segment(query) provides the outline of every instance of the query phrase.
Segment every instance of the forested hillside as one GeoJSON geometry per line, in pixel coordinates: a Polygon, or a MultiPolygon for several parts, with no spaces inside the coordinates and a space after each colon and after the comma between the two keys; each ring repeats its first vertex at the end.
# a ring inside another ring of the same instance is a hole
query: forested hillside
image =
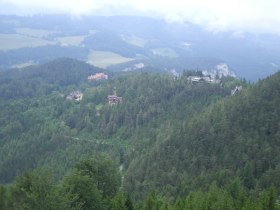
{"type": "Polygon", "coordinates": [[[220,188],[228,185],[233,181],[238,179],[239,184],[250,190],[257,188],[259,190],[266,189],[272,185],[279,189],[279,167],[280,114],[279,100],[280,98],[280,73],[277,74],[270,77],[245,90],[240,94],[230,98],[226,98],[216,103],[211,105],[201,113],[193,116],[191,120],[186,119],[178,126],[166,140],[157,145],[148,153],[137,158],[129,167],[126,178],[126,185],[129,192],[140,192],[150,189],[157,189],[160,194],[170,198],[174,195],[184,195],[194,190],[199,189],[203,191],[208,189],[211,183],[215,182],[220,188]]]}
{"type": "Polygon", "coordinates": [[[171,132],[173,127],[184,118],[189,118],[195,113],[200,111],[214,101],[229,94],[229,88],[223,88],[219,84],[192,86],[187,80],[187,73],[178,80],[174,80],[171,76],[151,73],[128,74],[121,76],[110,76],[109,81],[88,81],[86,77],[101,70],[71,59],[61,59],[38,67],[31,67],[21,70],[13,70],[2,73],[1,79],[0,94],[2,99],[1,104],[1,147],[0,176],[2,182],[9,182],[24,170],[38,166],[54,166],[58,178],[71,168],[71,163],[82,155],[104,150],[113,155],[122,156],[121,161],[127,166],[132,158],[123,158],[137,155],[171,132]],[[113,87],[117,87],[117,94],[123,97],[122,103],[113,107],[108,105],[107,96],[112,94],[113,87]],[[83,101],[75,102],[66,98],[69,93],[80,89],[84,94],[83,101]]]}
{"type": "Polygon", "coordinates": [[[0,187],[0,207],[6,209],[48,209],[209,209],[278,209],[277,198],[279,186],[279,132],[280,72],[253,85],[230,77],[223,77],[220,83],[201,82],[197,84],[190,82],[189,76],[202,76],[200,71],[186,71],[178,78],[165,74],[156,73],[151,70],[120,74],[107,72],[109,79],[89,81],[87,76],[105,71],[71,59],[59,59],[43,65],[5,71],[0,74],[0,183],[7,185],[0,187]],[[112,95],[114,88],[122,100],[117,105],[109,105],[107,96],[112,95]],[[80,101],[68,97],[74,92],[80,92],[84,95],[80,101]],[[231,90],[239,85],[243,86],[242,91],[231,97],[231,90]]]}
{"type": "Polygon", "coordinates": [[[40,96],[47,95],[56,91],[64,90],[68,87],[72,86],[72,88],[79,86],[87,81],[87,76],[102,71],[100,68],[97,68],[76,60],[65,58],[61,58],[63,59],[58,59],[49,63],[38,66],[33,66],[27,67],[23,69],[10,69],[2,73],[0,79],[0,94],[1,98],[10,99],[28,98],[32,98],[36,96],[40,96]]]}

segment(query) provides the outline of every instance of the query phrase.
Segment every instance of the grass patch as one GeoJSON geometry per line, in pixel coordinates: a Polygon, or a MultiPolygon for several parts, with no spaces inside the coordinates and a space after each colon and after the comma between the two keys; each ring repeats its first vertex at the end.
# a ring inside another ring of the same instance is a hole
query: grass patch
{"type": "Polygon", "coordinates": [[[82,35],[80,36],[72,36],[60,37],[56,38],[56,42],[57,41],[61,43],[61,45],[66,46],[80,46],[83,41],[87,36],[88,35],[82,35]]]}
{"type": "Polygon", "coordinates": [[[55,32],[56,31],[42,30],[38,29],[26,28],[16,28],[15,30],[18,34],[28,36],[39,38],[42,38],[47,36],[55,32]]]}
{"type": "Polygon", "coordinates": [[[50,44],[54,44],[53,42],[45,40],[38,38],[30,37],[17,34],[0,34],[0,50],[8,50],[17,49],[25,47],[37,47],[46,45],[50,44]]]}
{"type": "Polygon", "coordinates": [[[151,49],[152,53],[157,56],[168,57],[173,58],[178,57],[178,55],[173,49],[169,48],[153,48],[155,49],[151,49]]]}
{"type": "Polygon", "coordinates": [[[146,45],[147,41],[147,40],[144,39],[136,36],[122,36],[122,39],[126,42],[130,44],[135,45],[139,47],[144,47],[146,45]]]}
{"type": "Polygon", "coordinates": [[[95,66],[102,68],[106,68],[111,65],[123,63],[128,62],[133,60],[135,60],[131,58],[127,58],[115,53],[107,51],[91,51],[89,55],[88,56],[88,63],[95,66]]]}

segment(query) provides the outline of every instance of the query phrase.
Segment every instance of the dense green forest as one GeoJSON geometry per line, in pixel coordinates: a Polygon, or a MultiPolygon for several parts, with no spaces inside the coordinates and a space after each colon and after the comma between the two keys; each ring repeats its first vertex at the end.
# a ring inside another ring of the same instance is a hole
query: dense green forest
{"type": "Polygon", "coordinates": [[[23,69],[14,69],[1,72],[0,79],[0,160],[0,209],[230,209],[279,209],[278,198],[280,179],[279,163],[280,115],[279,103],[280,95],[280,72],[253,85],[230,77],[222,78],[221,83],[209,84],[205,82],[194,85],[187,79],[191,75],[202,75],[197,71],[186,71],[178,78],[146,70],[132,73],[109,73],[109,80],[91,81],[86,80],[89,75],[105,71],[74,60],[64,58],[39,66],[34,66],[23,69]],[[122,97],[122,102],[112,106],[108,105],[107,96],[111,94],[115,87],[118,95],[122,97]],[[67,96],[74,91],[81,91],[84,98],[80,101],[70,100],[67,96]],[[238,84],[243,86],[242,92],[230,97],[232,91],[238,84]]]}
{"type": "Polygon", "coordinates": [[[280,73],[276,74],[248,88],[238,95],[226,98],[208,106],[203,112],[197,115],[193,116],[191,120],[186,120],[167,137],[166,140],[157,145],[148,153],[137,159],[131,164],[126,177],[127,185],[130,192],[140,192],[143,187],[152,189],[157,188],[162,195],[170,198],[176,194],[184,195],[196,189],[207,190],[213,181],[220,187],[228,186],[234,179],[238,178],[242,185],[248,189],[266,189],[272,185],[279,189],[279,149],[280,107],[279,109],[280,89],[279,85],[280,79],[280,73]]]}
{"type": "Polygon", "coordinates": [[[58,177],[64,174],[70,168],[72,163],[83,154],[90,154],[96,151],[107,151],[121,157],[120,161],[127,167],[131,159],[125,157],[130,155],[136,156],[154,144],[157,140],[171,132],[172,128],[183,119],[192,116],[195,112],[199,112],[211,103],[229,94],[229,88],[223,88],[219,85],[203,85],[194,87],[187,82],[187,73],[179,80],[175,80],[169,75],[150,74],[145,72],[137,74],[117,75],[111,75],[109,81],[103,81],[91,82],[87,81],[87,76],[102,70],[70,59],[61,59],[38,67],[30,67],[23,70],[12,70],[2,73],[0,91],[1,99],[1,147],[0,176],[2,182],[11,182],[16,175],[27,169],[41,165],[54,165],[57,172],[58,177]],[[107,100],[107,95],[111,94],[114,87],[117,87],[117,94],[123,97],[123,103],[117,106],[109,107],[107,100]],[[84,98],[80,103],[65,99],[67,94],[78,89],[84,93],[84,98]]]}

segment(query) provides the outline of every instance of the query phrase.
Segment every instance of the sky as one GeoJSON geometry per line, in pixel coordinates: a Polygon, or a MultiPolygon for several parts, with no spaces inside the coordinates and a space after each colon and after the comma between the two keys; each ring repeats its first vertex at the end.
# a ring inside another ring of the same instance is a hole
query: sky
{"type": "Polygon", "coordinates": [[[26,15],[52,13],[70,14],[75,16],[88,15],[137,15],[159,17],[171,22],[189,22],[201,25],[212,31],[225,31],[229,30],[268,33],[275,33],[280,34],[280,11],[279,13],[280,4],[280,0],[0,0],[0,14],[13,14],[26,15]]]}

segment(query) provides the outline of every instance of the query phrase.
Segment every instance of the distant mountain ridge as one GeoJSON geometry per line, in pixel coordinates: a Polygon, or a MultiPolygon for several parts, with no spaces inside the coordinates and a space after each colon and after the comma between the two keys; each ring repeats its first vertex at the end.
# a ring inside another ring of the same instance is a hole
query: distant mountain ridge
{"type": "Polygon", "coordinates": [[[280,47],[280,37],[272,34],[261,34],[257,35],[244,32],[238,32],[233,31],[214,34],[196,25],[188,23],[168,23],[162,20],[145,17],[123,16],[104,17],[98,16],[84,16],[77,18],[65,15],[57,15],[13,16],[2,16],[0,18],[0,36],[2,41],[0,46],[0,68],[4,69],[15,65],[22,65],[30,63],[43,63],[61,57],[70,57],[93,63],[97,60],[102,60],[104,65],[108,68],[113,68],[118,71],[127,68],[132,68],[135,63],[127,62],[127,59],[133,59],[136,63],[145,62],[149,67],[174,69],[181,71],[189,68],[203,70],[210,70],[220,63],[224,63],[240,77],[255,81],[276,72],[280,67],[280,61],[278,56],[280,47]],[[163,65],[158,61],[167,59],[170,64],[163,65]]]}

